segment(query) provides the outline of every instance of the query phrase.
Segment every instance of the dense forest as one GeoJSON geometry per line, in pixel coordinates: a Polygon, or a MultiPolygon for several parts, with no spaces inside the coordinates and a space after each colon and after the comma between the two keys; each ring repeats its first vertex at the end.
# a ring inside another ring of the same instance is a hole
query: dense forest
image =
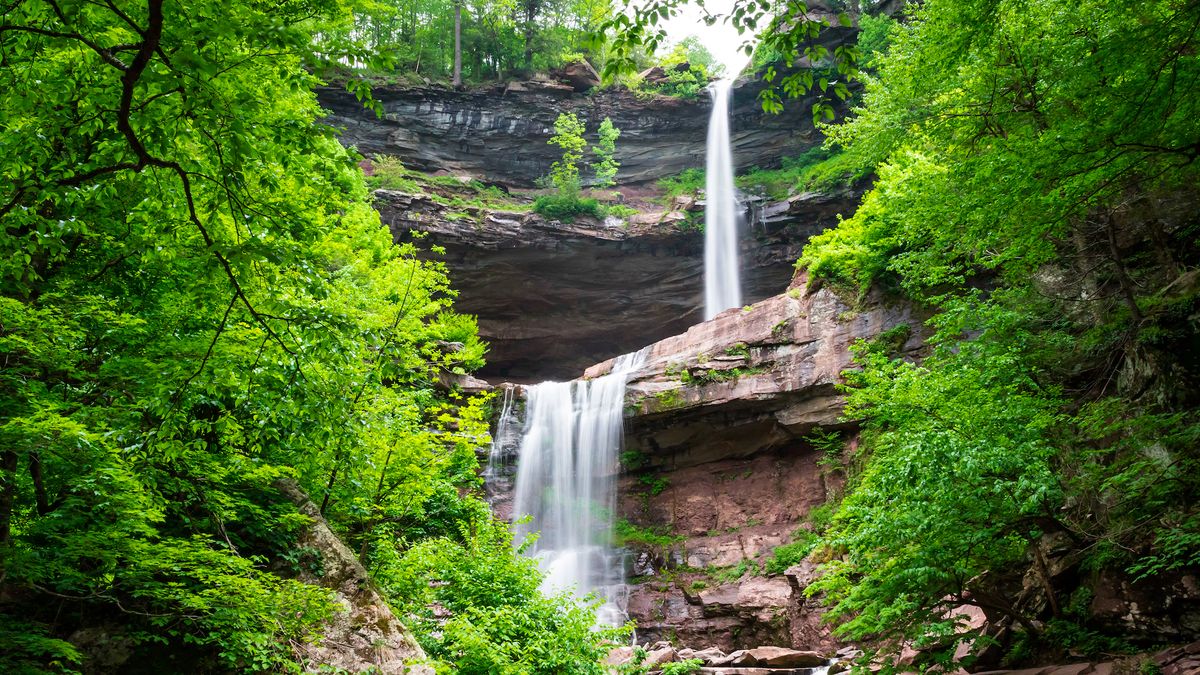
{"type": "MultiPolygon", "coordinates": [[[[670,45],[656,27],[679,3],[663,0],[629,13],[606,0],[302,0],[283,2],[13,0],[0,13],[0,670],[15,673],[105,672],[86,636],[136,657],[119,672],[336,672],[302,655],[340,608],[320,584],[321,552],[297,544],[311,523],[287,489],[297,484],[361,563],[440,673],[605,673],[602,659],[634,626],[594,629],[596,605],[540,592],[541,573],[482,499],[477,450],[487,445],[495,395],[465,392],[458,382],[487,358],[474,317],[455,312],[454,279],[415,242],[397,243],[376,212],[356,153],[340,145],[312,91],[329,80],[347,84],[371,106],[371,84],[454,79],[456,24],[461,44],[461,80],[478,84],[589,61],[609,86],[637,88],[637,70],[686,63],[691,97],[719,68],[697,40],[670,45]]],[[[844,499],[805,550],[825,565],[816,585],[839,635],[863,645],[886,668],[946,668],[960,645],[989,646],[977,635],[960,632],[947,608],[969,603],[1011,618],[1005,658],[1014,665],[1086,655],[1136,654],[1165,644],[1089,625],[1087,576],[1166,582],[1200,570],[1200,420],[1197,416],[1200,186],[1200,5],[1192,0],[1115,3],[1050,0],[925,0],[889,19],[863,15],[860,45],[826,50],[819,38],[838,21],[812,17],[804,3],[738,3],[728,20],[762,39],[748,74],[771,81],[760,102],[768,111],[805,96],[839,171],[871,181],[857,211],[809,242],[798,262],[810,289],[831,288],[853,305],[873,293],[920,307],[928,318],[929,350],[919,361],[897,357],[894,334],[860,343],[846,378],[847,416],[861,426],[844,499]],[[1079,575],[1057,588],[1043,568],[1048,540],[1070,552],[1079,575]],[[1041,606],[1014,602],[1028,571],[1045,591],[1041,606]],[[894,665],[905,645],[921,650],[916,664],[894,665]]]]}

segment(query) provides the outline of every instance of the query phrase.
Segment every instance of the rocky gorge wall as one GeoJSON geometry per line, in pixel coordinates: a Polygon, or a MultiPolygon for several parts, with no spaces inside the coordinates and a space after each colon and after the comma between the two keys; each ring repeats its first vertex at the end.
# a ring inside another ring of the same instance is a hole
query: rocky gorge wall
{"type": "MultiPolygon", "coordinates": [[[[479,208],[451,209],[426,196],[383,190],[375,192],[376,207],[398,241],[410,241],[417,232],[424,251],[436,245],[446,250],[435,258],[445,263],[458,294],[456,309],[477,316],[481,334],[489,343],[488,364],[479,374],[487,379],[523,382],[573,378],[590,365],[681,332],[702,319],[703,233],[687,223],[702,213],[703,203],[684,200],[668,208],[623,219],[578,218],[573,224],[553,221],[528,211],[491,211],[479,208]]],[[[807,193],[777,202],[755,204],[741,239],[744,296],[749,303],[771,296],[786,287],[803,244],[853,208],[860,193],[850,189],[828,193],[807,193]]]]}
{"type": "MultiPolygon", "coordinates": [[[[770,645],[830,653],[844,648],[820,619],[824,608],[804,591],[815,580],[822,553],[794,558],[781,565],[775,558],[780,547],[802,541],[832,515],[828,504],[843,495],[848,467],[859,461],[856,423],[843,419],[842,373],[853,366],[849,347],[859,340],[876,340],[900,358],[919,359],[926,353],[923,311],[877,293],[851,305],[828,287],[808,291],[802,276],[786,291],[744,308],[733,309],[646,348],[644,365],[630,375],[626,399],[626,430],[618,482],[617,538],[627,550],[628,614],[637,621],[639,643],[669,642],[676,648],[716,648],[725,652],[770,645]]],[[[1200,583],[1192,571],[1140,582],[1114,572],[1087,574],[1071,548],[1050,536],[1039,542],[1047,577],[1065,596],[1078,589],[1087,596],[1089,621],[1146,646],[1186,643],[1200,635],[1200,583]]],[[[1008,599],[1034,617],[1046,613],[1042,581],[1031,562],[1028,569],[1000,570],[1008,599]]],[[[1012,634],[1007,619],[965,604],[956,610],[971,629],[984,629],[1002,645],[1012,634]]],[[[1185,673],[1195,665],[1195,646],[1153,656],[1166,672],[1185,673]]],[[[1034,669],[1028,673],[1113,673],[1119,662],[1034,669]]],[[[509,438],[498,448],[510,470],[520,461],[516,438],[509,438]]],[[[501,480],[492,502],[501,518],[511,516],[501,480]]],[[[583,377],[599,377],[612,369],[611,359],[585,370],[583,377]]],[[[981,654],[982,663],[998,663],[1006,647],[998,646],[981,654]]]]}
{"type": "MultiPolygon", "coordinates": [[[[704,167],[706,130],[712,104],[706,95],[688,100],[655,94],[638,94],[619,87],[580,93],[571,86],[544,79],[460,91],[440,86],[374,88],[373,93],[383,109],[382,119],[366,108],[350,93],[331,87],[318,90],[319,103],[331,112],[326,122],[341,130],[341,141],[368,156],[379,154],[399,156],[409,167],[429,172],[444,171],[514,187],[532,187],[561,156],[561,149],[548,144],[558,113],[573,112],[586,122],[590,137],[607,116],[621,132],[615,157],[621,165],[616,181],[622,185],[644,185],[686,169],[704,167]]],[[[776,166],[782,156],[798,154],[822,141],[811,119],[811,99],[790,100],[780,115],[764,113],[756,96],[765,83],[744,79],[732,92],[731,126],[735,157],[739,166],[776,166]]]]}
{"type": "MultiPolygon", "coordinates": [[[[627,400],[627,433],[618,514],[635,533],[628,542],[634,556],[629,612],[638,622],[640,636],[732,650],[767,644],[807,649],[836,647],[813,602],[802,595],[814,572],[811,563],[767,574],[764,567],[777,547],[794,541],[797,531],[810,528],[814,512],[844,489],[843,454],[854,451],[855,426],[842,420],[843,400],[836,387],[851,364],[849,346],[855,342],[888,333],[898,353],[913,356],[922,350],[922,315],[909,306],[874,296],[854,309],[827,288],[807,294],[801,277],[785,292],[741,309],[730,310],[650,347],[643,368],[631,375],[627,400]],[[813,440],[818,429],[837,439],[835,452],[813,440]],[[659,535],[639,539],[638,531],[659,535]]],[[[585,371],[588,377],[603,374],[611,366],[607,361],[585,371]]]]}

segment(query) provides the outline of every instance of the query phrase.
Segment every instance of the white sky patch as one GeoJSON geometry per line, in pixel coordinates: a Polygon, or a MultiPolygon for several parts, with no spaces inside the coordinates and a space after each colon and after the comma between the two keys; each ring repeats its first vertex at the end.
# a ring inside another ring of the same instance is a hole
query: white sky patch
{"type": "MultiPolygon", "coordinates": [[[[703,19],[705,12],[694,2],[681,7],[679,13],[662,24],[671,43],[676,43],[692,35],[698,36],[702,42],[718,61],[726,66],[726,76],[734,76],[749,62],[749,57],[741,51],[741,46],[750,34],[741,35],[730,25],[720,21],[712,26],[707,26],[703,19]]],[[[728,14],[733,8],[736,0],[705,0],[704,5],[708,12],[714,14],[728,14]]]]}

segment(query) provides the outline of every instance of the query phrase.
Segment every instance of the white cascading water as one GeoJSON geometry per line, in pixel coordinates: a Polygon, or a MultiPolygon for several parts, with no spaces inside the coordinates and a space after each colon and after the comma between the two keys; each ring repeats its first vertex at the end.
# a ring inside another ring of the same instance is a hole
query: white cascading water
{"type": "Polygon", "coordinates": [[[708,130],[706,156],[705,259],[705,320],[711,319],[723,310],[742,305],[739,278],[737,228],[737,202],[733,176],[733,159],[730,135],[729,102],[732,80],[726,78],[710,85],[713,104],[708,130]]]}
{"type": "Polygon", "coordinates": [[[513,485],[511,449],[518,444],[519,429],[514,421],[514,407],[517,388],[511,385],[503,388],[501,412],[497,422],[488,456],[488,462],[483,475],[486,495],[490,504],[495,508],[500,497],[511,493],[513,485]]]}
{"type": "Polygon", "coordinates": [[[532,519],[514,527],[518,543],[536,531],[541,534],[527,552],[536,558],[546,575],[542,589],[550,594],[570,591],[580,597],[595,592],[604,602],[597,615],[598,623],[614,626],[626,620],[622,564],[612,543],[613,511],[619,452],[623,436],[623,409],[627,376],[642,365],[644,352],[617,357],[610,374],[591,380],[543,383],[527,388],[526,421],[520,446],[514,502],[514,521],[526,515],[532,519]]]}

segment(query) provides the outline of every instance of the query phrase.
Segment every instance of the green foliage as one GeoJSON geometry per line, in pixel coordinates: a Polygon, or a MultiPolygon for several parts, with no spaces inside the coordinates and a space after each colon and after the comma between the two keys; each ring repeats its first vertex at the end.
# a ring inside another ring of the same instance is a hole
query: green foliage
{"type": "Polygon", "coordinates": [[[839,433],[828,431],[822,428],[817,428],[803,439],[819,452],[821,456],[817,464],[826,468],[839,468],[842,464],[842,458],[845,442],[839,433]]]}
{"type": "MultiPolygon", "coordinates": [[[[823,31],[831,27],[831,21],[821,13],[810,13],[806,3],[795,3],[782,8],[749,0],[740,0],[732,5],[729,14],[710,16],[710,22],[726,21],[740,32],[758,36],[760,48],[789,63],[801,57],[822,65],[838,77],[814,78],[811,70],[798,70],[784,74],[770,66],[762,73],[766,81],[776,86],[765,88],[760,95],[764,110],[771,112],[781,112],[783,97],[798,98],[812,92],[812,111],[814,120],[834,118],[831,95],[843,100],[849,97],[847,83],[858,76],[859,48],[843,44],[831,52],[818,39],[823,31]]],[[[648,52],[653,52],[666,42],[665,21],[679,12],[682,4],[673,0],[652,0],[639,6],[639,11],[631,15],[618,13],[601,23],[594,43],[606,47],[608,57],[603,68],[604,77],[611,79],[637,70],[645,63],[641,56],[648,52]]],[[[852,26],[851,17],[843,10],[833,19],[841,26],[852,26]]],[[[752,42],[748,40],[741,47],[748,56],[755,50],[752,42]]]]}
{"type": "MultiPolygon", "coordinates": [[[[579,165],[588,144],[583,136],[585,130],[584,123],[573,113],[561,113],[555,122],[555,133],[548,142],[563,149],[563,157],[551,166],[550,183],[558,190],[556,194],[538,196],[533,205],[534,211],[549,218],[569,223],[580,214],[599,218],[608,215],[610,210],[601,205],[597,199],[580,196],[581,183],[579,165]]],[[[612,157],[619,132],[606,117],[600,129],[600,142],[592,151],[600,158],[594,166],[597,179],[601,184],[611,184],[619,165],[612,157]]],[[[624,208],[616,208],[617,213],[629,213],[624,208]]]]}
{"type": "Polygon", "coordinates": [[[874,16],[865,14],[858,17],[860,32],[857,43],[860,54],[859,58],[861,67],[873,70],[891,46],[891,34],[897,25],[897,21],[891,17],[884,15],[874,16]]]}
{"type": "Polygon", "coordinates": [[[751,355],[750,348],[746,343],[738,342],[724,350],[724,354],[728,356],[737,356],[745,359],[749,359],[751,355]]]}
{"type": "Polygon", "coordinates": [[[679,196],[688,195],[695,195],[705,188],[706,183],[705,170],[697,168],[691,168],[674,175],[662,178],[657,181],[658,187],[664,191],[669,199],[679,196]]]}
{"type": "Polygon", "coordinates": [[[614,527],[615,543],[619,546],[648,548],[660,553],[664,553],[684,540],[682,536],[669,533],[660,528],[645,528],[635,525],[624,519],[618,519],[614,527]]]}
{"type": "Polygon", "coordinates": [[[743,559],[738,564],[722,568],[709,568],[707,571],[709,577],[719,583],[729,583],[739,580],[748,575],[753,576],[758,575],[762,570],[758,564],[752,560],[748,559],[743,559]]]}
{"type": "Polygon", "coordinates": [[[475,179],[466,180],[453,176],[431,176],[404,166],[398,158],[379,154],[372,161],[372,174],[366,177],[367,188],[395,190],[415,195],[422,195],[444,206],[459,209],[493,209],[511,211],[523,211],[529,208],[526,203],[519,201],[503,189],[493,185],[487,185],[475,179]]]}
{"type": "Polygon", "coordinates": [[[600,662],[610,645],[628,638],[630,627],[595,630],[595,603],[587,607],[578,605],[567,596],[546,598],[537,590],[542,578],[533,559],[513,554],[508,528],[490,519],[485,503],[474,501],[475,514],[456,536],[429,539],[402,551],[391,537],[381,540],[375,564],[377,578],[415,628],[427,653],[437,662],[438,671],[471,674],[512,673],[566,673],[602,675],[600,662]],[[450,613],[447,621],[437,615],[442,609],[450,613]]]}
{"type": "Polygon", "coordinates": [[[690,673],[698,672],[703,667],[705,662],[701,659],[684,659],[686,660],[675,662],[670,662],[662,665],[661,675],[686,675],[690,673]]]}
{"type": "Polygon", "coordinates": [[[597,158],[593,166],[596,187],[606,187],[615,185],[615,177],[619,168],[619,164],[614,158],[616,142],[621,132],[612,123],[611,118],[605,117],[598,130],[598,141],[592,149],[597,158]]]}
{"type": "Polygon", "coordinates": [[[719,78],[724,74],[725,68],[724,64],[717,62],[714,56],[703,43],[699,37],[693,35],[685,38],[674,45],[669,52],[660,59],[657,63],[665,69],[672,68],[681,64],[687,64],[702,77],[705,82],[710,79],[719,78]]]}
{"type": "Polygon", "coordinates": [[[641,468],[647,461],[646,455],[636,450],[626,450],[621,452],[618,458],[619,463],[624,470],[631,471],[641,468]]]}
{"type": "Polygon", "coordinates": [[[606,216],[610,216],[618,218],[628,218],[639,213],[638,209],[621,204],[608,204],[601,207],[601,212],[606,216]]]}
{"type": "Polygon", "coordinates": [[[656,408],[660,410],[667,410],[680,407],[685,403],[681,391],[676,388],[666,390],[662,391],[654,395],[654,399],[656,404],[656,408]]]}
{"type": "MultiPolygon", "coordinates": [[[[569,63],[587,60],[603,68],[605,51],[589,49],[590,33],[613,14],[613,4],[607,0],[461,0],[374,0],[355,10],[353,23],[343,28],[344,34],[361,42],[369,49],[393,56],[389,67],[364,67],[378,83],[421,86],[424,78],[449,82],[453,70],[455,6],[461,6],[462,75],[464,82],[483,82],[518,78],[534,72],[544,72],[569,63]]],[[[332,73],[346,72],[346,66],[340,64],[332,73]]]]}
{"type": "Polygon", "coordinates": [[[670,68],[665,71],[666,77],[665,81],[650,88],[654,92],[687,100],[697,99],[706,89],[709,81],[701,69],[695,67],[684,70],[670,68]]]}
{"type": "Polygon", "coordinates": [[[584,123],[572,112],[560,113],[554,124],[554,133],[547,142],[562,149],[562,157],[552,165],[550,173],[551,182],[562,198],[577,197],[581,186],[579,165],[587,145],[584,135],[585,129],[584,123]]]}
{"type": "Polygon", "coordinates": [[[662,476],[651,474],[643,474],[638,477],[638,483],[646,487],[650,495],[656,496],[662,493],[670,484],[668,479],[662,476]]]}
{"type": "Polygon", "coordinates": [[[48,672],[55,673],[78,673],[77,667],[82,663],[82,656],[74,646],[65,640],[49,636],[43,625],[0,614],[0,665],[5,673],[12,673],[20,675],[48,672]]]}
{"type": "Polygon", "coordinates": [[[773,551],[772,556],[764,565],[764,572],[771,574],[781,574],[790,567],[797,564],[807,557],[817,545],[820,540],[818,535],[810,531],[801,529],[794,534],[792,542],[776,547],[773,551]]]}
{"type": "Polygon", "coordinates": [[[591,198],[581,198],[578,194],[572,195],[554,194],[556,195],[543,195],[536,198],[533,207],[534,211],[548,218],[565,222],[571,222],[576,217],[581,215],[600,217],[604,216],[604,210],[597,199],[591,198]]]}
{"type": "Polygon", "coordinates": [[[812,588],[829,592],[835,615],[846,620],[838,629],[842,635],[902,635],[920,642],[942,633],[950,626],[937,607],[938,598],[967,591],[966,584],[985,570],[1002,569],[1022,561],[1026,546],[1040,534],[1032,522],[1061,502],[1062,492],[1051,466],[1054,450],[1049,438],[1062,422],[1057,395],[1038,383],[1031,365],[1019,352],[1028,334],[1017,315],[1009,314],[1005,326],[993,325],[991,339],[962,343],[952,340],[982,308],[963,306],[962,323],[948,322],[936,349],[921,366],[893,360],[862,345],[855,352],[863,371],[851,374],[848,415],[866,415],[873,455],[855,490],[843,502],[828,543],[849,553],[845,559],[830,564],[829,573],[812,588]],[[965,489],[975,497],[965,502],[960,497],[965,489]]]}
{"type": "MultiPolygon", "coordinates": [[[[486,400],[440,389],[438,374],[478,368],[485,352],[473,318],[452,312],[453,294],[440,263],[422,261],[413,245],[397,246],[372,209],[357,161],[336,142],[310,89],[319,82],[310,72],[334,59],[366,57],[355,45],[331,39],[346,27],[347,6],[321,0],[300,7],[232,3],[161,3],[153,0],[141,9],[78,2],[21,4],[6,13],[0,39],[0,278],[0,637],[4,664],[28,671],[71,671],[80,658],[61,638],[92,618],[115,623],[135,652],[164,649],[192,656],[212,670],[294,672],[321,664],[298,664],[291,646],[313,640],[335,608],[327,592],[292,577],[322,570],[321,560],[295,545],[306,520],[276,486],[296,478],[334,526],[389,581],[388,555],[400,560],[409,549],[478,545],[511,592],[503,598],[514,623],[504,653],[523,650],[567,672],[593,672],[599,645],[587,610],[536,595],[538,576],[486,522],[486,507],[466,494],[479,484],[474,450],[487,442],[486,400]]],[[[463,601],[448,639],[458,644],[510,630],[486,606],[463,601]]],[[[429,588],[392,585],[396,605],[418,601],[429,588]]],[[[472,558],[447,554],[424,559],[469,570],[472,558]]],[[[464,582],[454,592],[492,594],[464,582]]]]}
{"type": "Polygon", "coordinates": [[[832,152],[826,148],[817,146],[796,157],[784,157],[780,169],[762,169],[755,167],[745,174],[736,178],[737,186],[744,190],[763,194],[773,199],[782,199],[800,192],[809,191],[827,191],[851,186],[865,179],[871,170],[870,166],[863,165],[859,158],[850,153],[832,152]]]}
{"type": "Polygon", "coordinates": [[[724,369],[713,369],[700,367],[693,369],[684,369],[680,374],[681,382],[686,385],[695,386],[702,386],[711,384],[735,381],[745,376],[755,375],[767,372],[767,367],[763,365],[757,366],[740,366],[724,369]]]}

